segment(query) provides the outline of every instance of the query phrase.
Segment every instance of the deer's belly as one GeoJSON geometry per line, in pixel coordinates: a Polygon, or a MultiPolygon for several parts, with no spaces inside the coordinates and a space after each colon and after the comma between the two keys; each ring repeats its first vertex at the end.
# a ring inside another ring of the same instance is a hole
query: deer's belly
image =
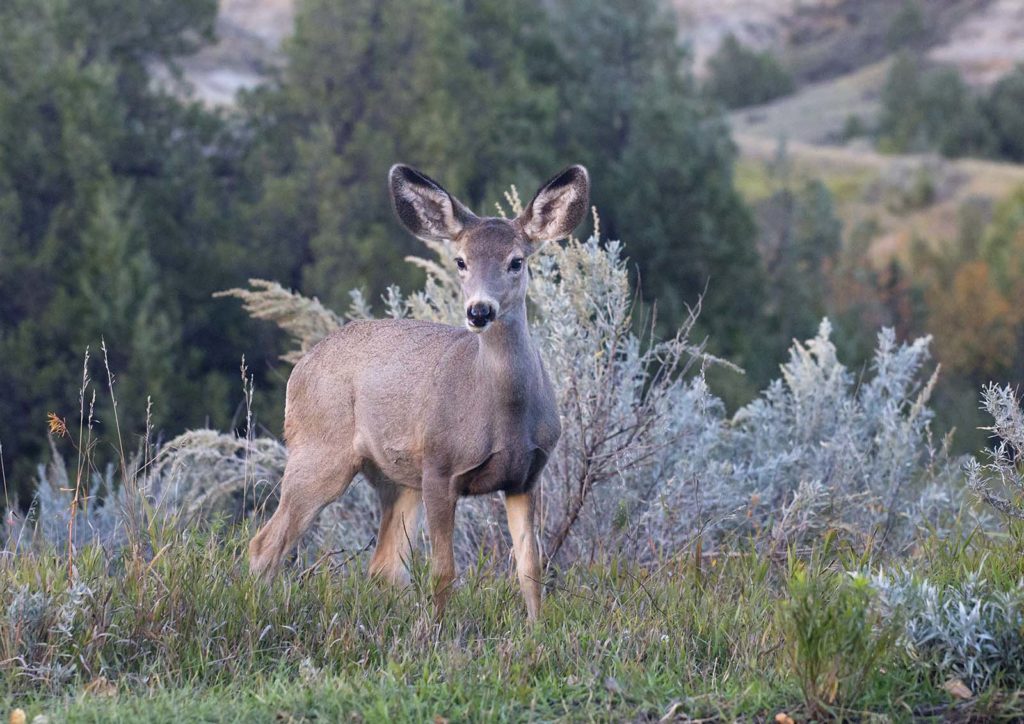
{"type": "Polygon", "coordinates": [[[422,450],[407,439],[380,439],[366,435],[357,435],[354,441],[355,452],[366,461],[371,462],[382,474],[395,483],[410,487],[420,488],[422,475],[422,450]]]}
{"type": "Polygon", "coordinates": [[[501,491],[512,494],[523,493],[531,489],[547,461],[547,454],[539,448],[533,448],[529,450],[500,450],[491,455],[480,465],[456,477],[456,492],[463,496],[488,494],[501,491]]]}

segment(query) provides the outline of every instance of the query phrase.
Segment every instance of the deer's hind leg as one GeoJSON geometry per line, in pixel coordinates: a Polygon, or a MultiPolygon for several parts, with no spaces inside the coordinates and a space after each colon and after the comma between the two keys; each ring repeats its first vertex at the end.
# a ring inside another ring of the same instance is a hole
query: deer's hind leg
{"type": "Polygon", "coordinates": [[[380,474],[366,471],[378,493],[381,511],[381,519],[378,532],[376,548],[370,562],[368,572],[372,576],[378,576],[396,585],[406,585],[409,580],[408,563],[423,495],[420,490],[398,485],[380,474]]]}
{"type": "Polygon", "coordinates": [[[294,446],[289,454],[282,482],[280,503],[272,518],[262,527],[249,545],[250,571],[266,580],[274,576],[283,558],[297,543],[324,507],[344,493],[358,470],[358,463],[350,452],[340,452],[336,447],[324,445],[294,446]]]}

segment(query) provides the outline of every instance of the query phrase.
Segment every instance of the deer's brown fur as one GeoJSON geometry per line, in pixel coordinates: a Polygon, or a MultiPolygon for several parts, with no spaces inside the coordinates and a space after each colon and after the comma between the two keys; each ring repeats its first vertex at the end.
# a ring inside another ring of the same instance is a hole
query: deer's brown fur
{"type": "Polygon", "coordinates": [[[431,179],[407,166],[394,166],[389,175],[393,203],[401,223],[421,239],[451,239],[463,269],[460,273],[468,314],[465,328],[412,320],[352,321],[316,345],[294,368],[288,383],[284,425],[289,452],[278,510],[250,543],[250,561],[253,572],[270,577],[323,507],[344,493],[356,473],[362,472],[378,491],[382,513],[377,544],[369,572],[398,583],[407,580],[406,560],[422,500],[431,542],[436,611],[443,611],[455,574],[452,533],[458,497],[503,492],[519,577],[531,620],[538,615],[541,596],[539,550],[534,528],[534,486],[561,433],[554,393],[528,329],[526,310],[527,271],[522,260],[547,241],[567,236],[586,213],[590,186],[585,168],[571,166],[546,184],[517,219],[478,218],[431,179]]]}

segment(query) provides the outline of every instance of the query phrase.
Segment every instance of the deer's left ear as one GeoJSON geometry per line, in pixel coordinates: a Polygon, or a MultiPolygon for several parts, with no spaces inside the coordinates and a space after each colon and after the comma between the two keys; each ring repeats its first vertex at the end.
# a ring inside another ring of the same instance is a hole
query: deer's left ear
{"type": "Polygon", "coordinates": [[[527,237],[532,243],[535,250],[547,242],[568,237],[573,230],[582,220],[587,212],[589,204],[589,178],[587,170],[582,165],[574,165],[565,169],[546,183],[516,220],[527,237]]]}

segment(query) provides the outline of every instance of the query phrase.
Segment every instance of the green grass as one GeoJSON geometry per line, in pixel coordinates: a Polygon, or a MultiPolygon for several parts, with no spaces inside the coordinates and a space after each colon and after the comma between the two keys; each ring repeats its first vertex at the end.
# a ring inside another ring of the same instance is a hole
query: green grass
{"type": "MultiPolygon", "coordinates": [[[[953,701],[883,633],[874,633],[866,592],[855,590],[843,570],[856,560],[833,554],[827,544],[808,560],[785,560],[737,550],[717,557],[689,554],[648,567],[622,560],[575,566],[551,576],[541,623],[528,625],[515,581],[503,565],[485,561],[465,573],[441,625],[434,624],[424,562],[416,560],[412,585],[401,592],[364,579],[361,559],[332,569],[325,565],[305,575],[295,566],[267,588],[247,576],[244,554],[249,531],[242,529],[170,536],[157,556],[110,555],[94,547],[77,553],[78,599],[73,605],[64,554],[39,548],[0,558],[0,713],[17,707],[61,721],[299,721],[564,720],[657,720],[677,704],[676,714],[694,717],[771,717],[783,710],[793,715],[880,712],[904,717],[946,711],[953,701]],[[25,590],[39,594],[31,611],[16,608],[25,590]]],[[[1007,707],[1005,691],[981,695],[971,707],[1007,707]]],[[[936,557],[936,566],[951,569],[948,551],[936,557]]]]}
{"type": "MultiPolygon", "coordinates": [[[[791,172],[791,183],[798,184],[814,179],[820,180],[828,189],[836,203],[841,206],[849,204],[863,202],[867,190],[878,178],[878,171],[851,166],[846,168],[838,166],[825,167],[801,164],[799,157],[791,157],[793,168],[791,172]]],[[[735,185],[741,196],[749,203],[756,203],[765,199],[782,188],[781,182],[773,179],[768,163],[761,159],[749,157],[742,157],[737,160],[735,167],[735,185]]]]}
{"type": "Polygon", "coordinates": [[[775,189],[775,184],[772,179],[767,165],[763,160],[741,156],[737,159],[734,169],[734,182],[737,190],[743,199],[750,204],[769,198],[775,189]]]}

